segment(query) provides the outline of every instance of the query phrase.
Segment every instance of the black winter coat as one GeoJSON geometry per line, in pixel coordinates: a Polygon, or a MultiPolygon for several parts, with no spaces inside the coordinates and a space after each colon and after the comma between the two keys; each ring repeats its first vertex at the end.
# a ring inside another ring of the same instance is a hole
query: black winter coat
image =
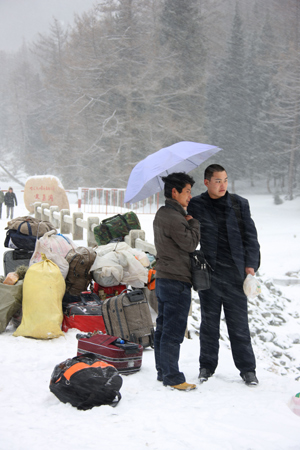
{"type": "Polygon", "coordinates": [[[14,192],[11,192],[7,191],[4,197],[4,201],[5,205],[10,207],[14,207],[14,203],[17,207],[17,200],[16,196],[14,192]]]}
{"type": "MultiPolygon", "coordinates": [[[[243,223],[244,235],[242,239],[237,219],[230,196],[231,195],[227,195],[226,222],[229,246],[233,260],[238,269],[243,280],[246,276],[245,271],[245,267],[249,267],[254,268],[254,272],[258,269],[260,261],[260,247],[257,237],[257,231],[254,222],[251,217],[249,205],[248,201],[244,198],[234,194],[237,202],[239,206],[243,223]]],[[[188,213],[200,221],[200,245],[209,264],[214,269],[216,265],[218,234],[218,227],[217,218],[211,201],[207,191],[198,196],[192,198],[188,207],[188,213]]]]}

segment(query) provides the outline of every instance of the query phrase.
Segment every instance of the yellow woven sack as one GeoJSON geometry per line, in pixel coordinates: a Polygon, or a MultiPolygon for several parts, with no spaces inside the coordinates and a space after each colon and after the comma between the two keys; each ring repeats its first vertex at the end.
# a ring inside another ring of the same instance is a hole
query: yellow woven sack
{"type": "Polygon", "coordinates": [[[56,264],[46,258],[43,253],[43,260],[30,266],[25,275],[23,286],[23,299],[22,308],[23,312],[21,324],[13,334],[15,336],[19,336],[30,337],[40,339],[50,339],[64,335],[61,330],[61,326],[63,318],[62,305],[62,300],[66,287],[65,282],[60,270],[56,264]]]}

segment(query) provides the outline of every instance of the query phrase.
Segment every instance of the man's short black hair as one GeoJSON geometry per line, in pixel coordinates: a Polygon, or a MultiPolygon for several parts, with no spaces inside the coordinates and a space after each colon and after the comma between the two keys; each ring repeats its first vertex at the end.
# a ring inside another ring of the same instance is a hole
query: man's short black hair
{"type": "Polygon", "coordinates": [[[179,172],[177,173],[172,173],[165,177],[161,177],[163,182],[165,183],[164,188],[164,194],[166,198],[172,198],[172,189],[175,188],[180,193],[181,193],[183,188],[188,184],[192,186],[193,186],[195,182],[193,178],[184,172],[179,172]]]}
{"type": "Polygon", "coordinates": [[[211,176],[212,177],[214,172],[220,172],[227,171],[221,165],[217,164],[212,164],[206,168],[204,172],[204,179],[211,180],[211,176]]]}

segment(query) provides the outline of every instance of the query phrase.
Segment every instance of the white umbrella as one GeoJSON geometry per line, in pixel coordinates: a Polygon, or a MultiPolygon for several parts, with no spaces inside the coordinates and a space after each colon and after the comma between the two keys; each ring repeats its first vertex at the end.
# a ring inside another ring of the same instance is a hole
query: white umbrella
{"type": "Polygon", "coordinates": [[[171,173],[176,172],[189,172],[197,167],[213,155],[222,149],[212,145],[183,141],[162,149],[148,156],[134,167],[129,178],[125,195],[125,203],[135,203],[163,190],[164,184],[161,179],[162,176],[166,176],[171,173]]]}

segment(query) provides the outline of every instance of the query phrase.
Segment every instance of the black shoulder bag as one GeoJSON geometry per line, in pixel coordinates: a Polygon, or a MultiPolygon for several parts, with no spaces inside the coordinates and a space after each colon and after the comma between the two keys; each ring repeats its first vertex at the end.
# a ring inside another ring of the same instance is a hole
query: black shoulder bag
{"type": "Polygon", "coordinates": [[[190,254],[191,264],[192,284],[194,291],[206,290],[210,288],[211,278],[211,274],[210,269],[211,269],[205,258],[202,249],[196,250],[190,254]]]}

